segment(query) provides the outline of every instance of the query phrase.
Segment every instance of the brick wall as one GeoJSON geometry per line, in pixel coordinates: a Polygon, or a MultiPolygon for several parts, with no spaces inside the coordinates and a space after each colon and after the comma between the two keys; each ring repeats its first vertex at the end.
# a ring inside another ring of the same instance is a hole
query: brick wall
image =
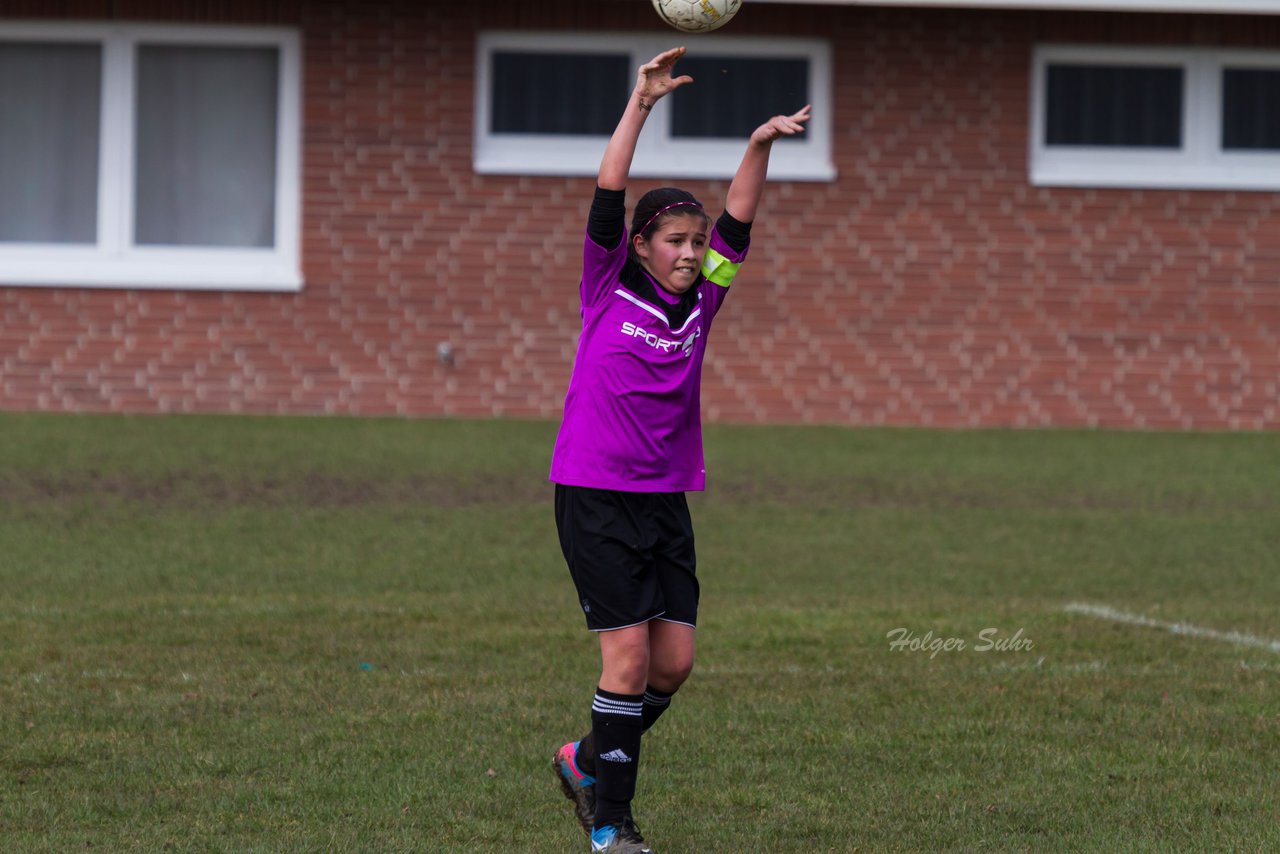
{"type": "MultiPolygon", "coordinates": [[[[704,413],[709,420],[953,426],[1093,425],[1150,428],[1276,428],[1280,422],[1280,205],[1271,193],[1046,189],[1028,186],[1026,161],[1031,47],[1037,40],[1280,47],[1280,21],[1264,18],[806,8],[756,4],[732,23],[733,34],[825,35],[835,46],[835,183],[771,185],[754,234],[753,252],[713,333],[705,374],[704,413]]],[[[473,3],[137,3],[87,2],[7,4],[6,16],[226,22],[296,24],[304,34],[305,95],[303,260],[307,286],[300,295],[0,287],[0,408],[58,411],[217,412],[557,417],[575,347],[577,262],[591,179],[480,177],[471,172],[473,45],[477,27],[660,29],[646,2],[491,3],[482,22],[473,3]],[[442,342],[456,350],[452,366],[436,355],[442,342]]],[[[727,182],[691,181],[682,183],[716,209],[727,182]]]]}

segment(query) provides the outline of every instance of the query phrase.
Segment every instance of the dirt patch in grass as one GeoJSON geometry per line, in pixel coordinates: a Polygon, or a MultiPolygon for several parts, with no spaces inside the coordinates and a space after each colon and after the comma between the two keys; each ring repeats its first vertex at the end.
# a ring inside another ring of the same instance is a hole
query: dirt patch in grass
{"type": "Polygon", "coordinates": [[[955,509],[1063,512],[1080,511],[1116,512],[1145,511],[1172,513],[1280,511],[1280,496],[1238,495],[1227,497],[1181,492],[1137,494],[1131,492],[1070,490],[1045,483],[1006,484],[927,481],[890,481],[868,478],[791,481],[771,479],[736,479],[717,481],[710,489],[711,500],[749,504],[759,503],[816,504],[845,509],[885,508],[920,509],[955,509]]]}
{"type": "MultiPolygon", "coordinates": [[[[409,505],[443,507],[551,502],[553,486],[539,476],[473,474],[466,477],[407,474],[377,478],[308,473],[290,477],[256,477],[197,472],[179,472],[157,476],[87,473],[62,477],[0,475],[0,505],[59,503],[105,499],[170,507],[297,506],[312,508],[344,508],[365,505],[409,505]]],[[[1184,492],[1139,494],[1129,492],[1069,490],[1042,483],[1010,484],[924,481],[887,481],[868,478],[788,480],[764,477],[711,479],[704,501],[720,504],[777,504],[819,506],[853,510],[871,508],[1067,512],[1117,512],[1140,511],[1171,513],[1280,511],[1280,495],[1204,495],[1184,492]]]]}
{"type": "Polygon", "coordinates": [[[411,475],[377,479],[343,477],[313,472],[295,477],[231,477],[219,474],[184,472],[152,477],[90,474],[53,478],[41,476],[26,478],[0,475],[0,503],[13,505],[104,499],[168,506],[225,507],[239,505],[325,507],[341,508],[373,504],[412,504],[447,507],[502,503],[528,503],[551,499],[551,485],[545,481],[508,477],[475,477],[467,479],[411,475]]]}

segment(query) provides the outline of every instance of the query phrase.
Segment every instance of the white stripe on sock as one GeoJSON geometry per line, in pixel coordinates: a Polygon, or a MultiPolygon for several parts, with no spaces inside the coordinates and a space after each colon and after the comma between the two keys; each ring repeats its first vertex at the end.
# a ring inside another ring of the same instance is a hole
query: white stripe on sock
{"type": "Polygon", "coordinates": [[[609,714],[616,714],[626,716],[642,716],[643,702],[621,701],[613,700],[596,695],[593,701],[593,711],[609,714]]]}
{"type": "Polygon", "coordinates": [[[638,713],[643,707],[643,703],[639,702],[635,703],[621,703],[608,701],[597,697],[593,702],[593,705],[616,710],[626,713],[634,712],[638,713]]]}

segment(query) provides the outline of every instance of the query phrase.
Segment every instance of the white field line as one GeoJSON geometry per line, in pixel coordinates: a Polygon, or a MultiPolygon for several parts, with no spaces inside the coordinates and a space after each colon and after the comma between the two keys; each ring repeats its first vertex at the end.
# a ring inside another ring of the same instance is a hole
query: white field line
{"type": "Polygon", "coordinates": [[[1280,640],[1273,640],[1235,631],[1221,631],[1189,624],[1164,622],[1140,615],[1115,609],[1108,606],[1084,603],[1070,603],[1065,606],[1063,610],[1070,613],[1077,613],[1126,624],[1165,630],[1174,634],[1229,643],[1236,645],[1264,649],[1280,655],[1280,640]]]}

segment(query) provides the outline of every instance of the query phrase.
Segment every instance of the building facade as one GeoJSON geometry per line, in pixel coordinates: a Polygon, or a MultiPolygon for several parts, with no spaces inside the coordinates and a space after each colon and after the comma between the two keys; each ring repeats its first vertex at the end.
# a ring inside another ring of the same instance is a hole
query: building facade
{"type": "Polygon", "coordinates": [[[707,420],[951,427],[1028,426],[1270,430],[1280,425],[1280,23],[1277,15],[752,3],[717,34],[684,37],[663,27],[646,1],[460,4],[434,2],[84,3],[9,3],[0,10],[0,131],[0,228],[0,408],[74,412],[204,412],[558,418],[575,351],[580,248],[598,153],[643,50],[685,42],[695,90],[723,93],[724,110],[684,101],[650,122],[632,190],[678,183],[717,212],[755,107],[814,101],[810,140],[778,153],[748,258],[716,323],[705,368],[703,409],[707,420]]]}

